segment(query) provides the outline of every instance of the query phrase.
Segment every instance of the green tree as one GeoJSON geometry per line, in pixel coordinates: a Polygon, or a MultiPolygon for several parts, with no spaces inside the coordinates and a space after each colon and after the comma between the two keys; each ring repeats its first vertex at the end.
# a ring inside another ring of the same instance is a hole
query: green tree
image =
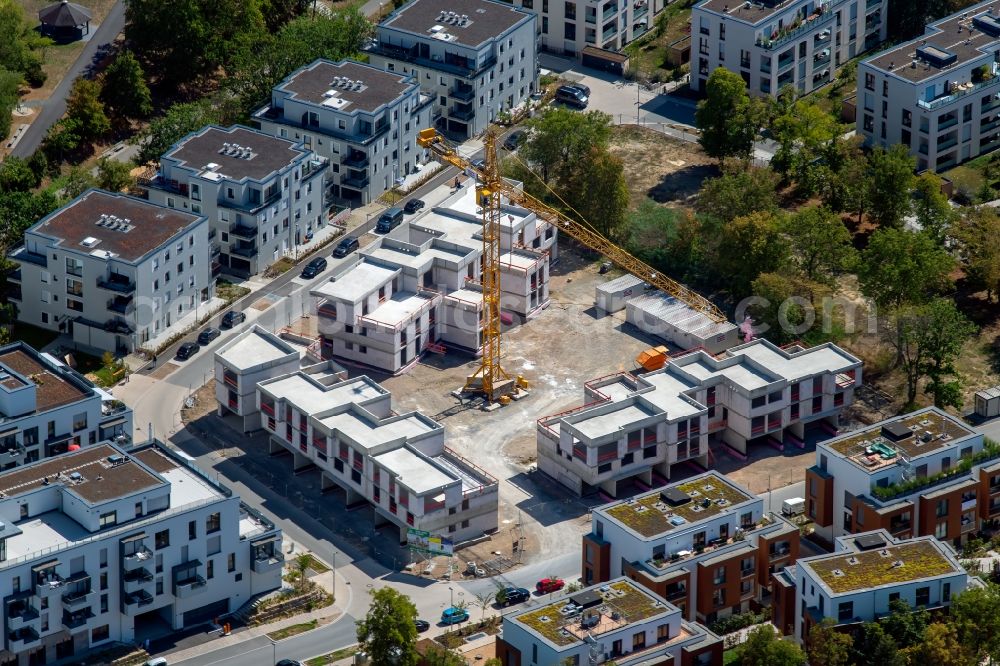
{"type": "Polygon", "coordinates": [[[442,647],[435,646],[431,646],[423,656],[421,662],[422,666],[466,666],[467,664],[464,658],[452,651],[442,647]]]}
{"type": "Polygon", "coordinates": [[[736,648],[738,655],[738,663],[742,666],[804,666],[807,657],[798,646],[777,636],[772,625],[764,624],[751,631],[746,642],[736,648]]]}
{"type": "Polygon", "coordinates": [[[913,666],[972,666],[973,662],[970,658],[966,646],[960,642],[957,629],[953,624],[946,622],[936,622],[928,625],[921,641],[906,650],[907,662],[913,666]]]}
{"type": "Polygon", "coordinates": [[[43,149],[51,162],[62,162],[65,158],[78,150],[83,140],[79,120],[72,118],[64,118],[50,127],[43,142],[43,149]]]}
{"type": "MultiPolygon", "coordinates": [[[[961,406],[960,382],[954,363],[963,346],[975,331],[975,327],[959,312],[951,299],[937,298],[925,304],[900,309],[895,316],[897,351],[907,383],[907,404],[914,404],[919,382],[925,377],[930,379],[925,392],[933,396],[937,407],[961,406]]],[[[893,635],[904,647],[908,647],[903,636],[893,635]]],[[[911,640],[913,635],[907,635],[905,640],[911,640]]]]}
{"type": "Polygon", "coordinates": [[[567,174],[561,187],[563,200],[570,203],[574,210],[569,211],[570,217],[578,217],[606,237],[617,240],[624,233],[629,196],[622,160],[605,149],[593,148],[589,155],[575,165],[567,174]]]}
{"type": "Polygon", "coordinates": [[[485,621],[485,613],[496,599],[497,595],[489,590],[474,595],[474,605],[481,610],[481,622],[485,621]]]}
{"type": "Polygon", "coordinates": [[[83,141],[96,139],[110,132],[110,122],[105,112],[104,105],[100,98],[101,89],[100,84],[94,81],[82,77],[75,80],[67,102],[67,118],[78,122],[79,135],[83,141]]]}
{"type": "Polygon", "coordinates": [[[417,634],[414,622],[417,616],[416,608],[407,596],[390,587],[385,587],[371,591],[372,600],[365,618],[357,622],[357,638],[361,648],[375,664],[395,664],[399,666],[415,666],[420,658],[415,648],[417,634]]]}
{"type": "Polygon", "coordinates": [[[44,191],[39,193],[25,192],[12,192],[0,193],[0,219],[3,223],[0,227],[0,242],[4,249],[9,249],[23,242],[23,234],[30,226],[59,207],[59,201],[52,192],[44,191]]]}
{"type": "Polygon", "coordinates": [[[906,304],[921,304],[950,284],[948,276],[955,264],[953,258],[925,235],[902,230],[889,228],[877,230],[870,238],[868,246],[860,255],[858,263],[858,276],[863,293],[877,304],[880,309],[891,310],[906,304]]]}
{"type": "Polygon", "coordinates": [[[0,65],[0,137],[6,137],[10,132],[12,121],[12,112],[18,103],[19,97],[19,89],[22,81],[22,77],[20,73],[11,71],[0,65]]]}
{"type": "Polygon", "coordinates": [[[809,632],[807,653],[809,666],[847,666],[851,663],[850,654],[853,643],[851,636],[835,629],[836,624],[832,618],[825,618],[822,622],[813,626],[809,632]]]}
{"type": "Polygon", "coordinates": [[[705,85],[706,98],[698,103],[695,118],[696,125],[701,133],[699,142],[708,155],[722,162],[731,157],[746,159],[752,155],[754,142],[765,119],[766,111],[762,101],[750,98],[745,83],[739,75],[719,66],[711,73],[705,85]]]}
{"type": "Polygon", "coordinates": [[[306,0],[262,0],[261,7],[261,11],[266,25],[269,32],[273,33],[278,31],[282,26],[303,12],[306,5],[311,3],[306,0]]]}
{"type": "Polygon", "coordinates": [[[868,173],[866,181],[868,184],[869,216],[876,225],[883,228],[901,228],[904,217],[909,213],[911,204],[910,193],[914,183],[915,160],[909,153],[908,149],[900,144],[895,144],[888,151],[878,146],[868,156],[868,173]]]}
{"type": "Polygon", "coordinates": [[[780,224],[775,215],[767,212],[759,212],[737,218],[722,227],[713,262],[717,273],[730,279],[728,289],[736,298],[751,294],[751,283],[762,273],[774,272],[784,264],[788,255],[787,241],[780,231],[780,224]]]}
{"type": "Polygon", "coordinates": [[[144,72],[139,62],[131,51],[125,51],[116,57],[108,67],[102,79],[101,90],[101,98],[107,107],[118,117],[133,118],[144,118],[150,115],[152,111],[151,93],[146,81],[144,72]]]}
{"type": "Polygon", "coordinates": [[[915,182],[915,198],[913,204],[913,212],[923,231],[938,243],[943,245],[952,224],[956,217],[955,211],[950,204],[947,197],[941,190],[942,181],[940,177],[930,172],[924,172],[915,182]]]}
{"type": "Polygon", "coordinates": [[[14,156],[8,156],[0,165],[0,192],[19,191],[26,191],[34,188],[39,185],[40,180],[32,170],[25,159],[14,156]]]}
{"type": "Polygon", "coordinates": [[[963,245],[961,254],[966,274],[972,284],[987,291],[987,302],[993,301],[993,293],[1000,295],[1000,217],[992,207],[980,206],[963,209],[962,215],[958,216],[953,227],[953,233],[963,245]]]}
{"type": "Polygon", "coordinates": [[[974,663],[979,664],[986,660],[997,661],[1000,657],[1000,589],[994,583],[988,583],[983,587],[970,587],[952,598],[949,610],[948,623],[955,627],[961,644],[968,650],[974,663]]]}
{"type": "Polygon", "coordinates": [[[46,79],[42,66],[41,52],[52,42],[46,38],[39,37],[25,16],[21,4],[13,0],[0,0],[0,68],[19,74],[32,86],[40,86],[46,79]]]}
{"type": "Polygon", "coordinates": [[[695,265],[701,225],[695,216],[684,210],[660,205],[645,197],[634,212],[630,213],[628,224],[629,236],[626,246],[630,253],[653,267],[682,279],[690,274],[695,265]]]}
{"type": "Polygon", "coordinates": [[[603,152],[607,148],[611,135],[611,116],[598,110],[581,113],[562,107],[551,107],[528,122],[529,134],[519,149],[520,158],[535,167],[545,184],[559,178],[585,160],[596,149],[603,152]]]}
{"type": "Polygon", "coordinates": [[[772,161],[772,168],[789,178],[794,179],[801,190],[809,195],[819,189],[819,181],[811,176],[810,171],[819,157],[824,154],[827,147],[840,133],[839,127],[833,116],[812,102],[801,101],[790,108],[788,112],[778,117],[774,122],[775,137],[779,144],[779,148],[772,161]]]}
{"type": "Polygon", "coordinates": [[[854,648],[852,652],[852,661],[857,664],[884,666],[905,666],[905,660],[894,639],[884,631],[882,625],[877,622],[866,622],[862,626],[860,631],[854,640],[854,648]]]}
{"type": "Polygon", "coordinates": [[[748,312],[754,321],[755,329],[759,329],[770,341],[781,344],[802,338],[806,331],[802,330],[808,322],[807,307],[815,302],[820,295],[828,293],[827,289],[821,285],[785,271],[761,273],[752,281],[751,292],[757,300],[751,304],[748,312]]]}
{"type": "Polygon", "coordinates": [[[850,233],[836,214],[824,207],[811,207],[800,210],[786,217],[782,229],[788,237],[793,259],[800,272],[810,280],[831,284],[834,275],[850,267],[855,259],[855,253],[850,233]]]}
{"type": "Polygon", "coordinates": [[[36,150],[28,160],[28,165],[35,177],[36,183],[40,183],[43,177],[49,171],[49,163],[44,151],[42,150],[36,150]]]}
{"type": "Polygon", "coordinates": [[[78,166],[73,166],[67,173],[63,179],[63,194],[66,199],[73,199],[80,195],[88,189],[97,186],[96,181],[89,171],[82,167],[78,166]]]}
{"type": "Polygon", "coordinates": [[[884,630],[894,639],[902,650],[918,644],[923,640],[926,629],[931,620],[930,613],[922,607],[914,609],[906,602],[901,599],[896,599],[889,602],[889,614],[880,620],[884,630]]]}
{"type": "Polygon", "coordinates": [[[777,191],[777,176],[768,168],[741,168],[739,169],[727,169],[721,176],[706,180],[698,196],[696,207],[697,211],[725,222],[757,212],[773,212],[778,210],[777,191]]]}
{"type": "Polygon", "coordinates": [[[98,162],[98,168],[97,185],[103,189],[115,192],[125,191],[135,183],[131,175],[131,171],[134,165],[130,162],[122,162],[108,158],[101,158],[98,162]]]}
{"type": "Polygon", "coordinates": [[[171,146],[188,134],[197,130],[208,124],[226,124],[224,109],[208,100],[203,100],[196,102],[175,104],[168,109],[165,115],[152,121],[146,129],[133,140],[139,144],[139,151],[136,160],[139,165],[157,161],[161,155],[167,152],[171,146]]]}

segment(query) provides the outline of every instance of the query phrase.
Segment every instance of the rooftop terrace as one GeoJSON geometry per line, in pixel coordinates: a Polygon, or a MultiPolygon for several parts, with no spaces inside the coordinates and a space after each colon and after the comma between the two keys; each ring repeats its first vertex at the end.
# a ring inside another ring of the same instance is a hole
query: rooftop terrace
{"type": "MultiPolygon", "coordinates": [[[[67,405],[85,398],[90,394],[82,389],[77,383],[65,377],[66,370],[53,364],[33,350],[20,343],[16,343],[0,350],[0,370],[6,368],[34,383],[35,387],[36,412],[41,412],[67,405]]],[[[3,385],[9,389],[18,389],[24,384],[13,375],[9,375],[3,385]]]]}
{"type": "Polygon", "coordinates": [[[956,440],[972,435],[973,431],[957,420],[939,411],[928,409],[902,417],[879,422],[866,429],[823,443],[864,469],[871,471],[898,464],[901,456],[910,459],[928,454],[947,446],[952,446],[956,440]]]}
{"type": "Polygon", "coordinates": [[[799,561],[798,565],[813,572],[834,594],[849,593],[888,585],[899,584],[952,573],[960,573],[964,571],[942,552],[943,546],[930,538],[888,546],[882,549],[809,558],[799,561]]]}
{"type": "Polygon", "coordinates": [[[597,636],[621,629],[667,612],[673,608],[629,580],[620,580],[606,585],[591,587],[547,605],[513,616],[512,620],[532,629],[554,645],[561,647],[584,641],[590,636],[597,636]],[[582,605],[573,600],[589,600],[582,605]]]}
{"type": "Polygon", "coordinates": [[[678,528],[708,519],[730,510],[735,506],[756,498],[715,474],[709,474],[664,488],[598,509],[609,517],[620,522],[645,537],[654,537],[678,528]]]}

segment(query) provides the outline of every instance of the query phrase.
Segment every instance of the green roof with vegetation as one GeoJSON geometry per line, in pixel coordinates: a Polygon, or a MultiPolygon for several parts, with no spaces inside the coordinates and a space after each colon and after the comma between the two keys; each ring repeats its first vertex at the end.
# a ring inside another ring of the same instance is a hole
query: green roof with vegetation
{"type": "MultiPolygon", "coordinates": [[[[614,612],[620,613],[620,619],[614,628],[619,629],[666,612],[667,606],[637,585],[626,579],[606,585],[594,586],[585,590],[597,590],[605,600],[601,607],[603,616],[614,612]],[[610,588],[606,591],[599,591],[605,587],[610,588]]],[[[553,644],[560,647],[583,641],[581,637],[563,629],[580,623],[581,614],[566,618],[559,610],[569,601],[569,596],[554,603],[517,615],[513,619],[519,623],[531,628],[553,644]]],[[[600,627],[596,627],[589,632],[594,633],[600,627]]]]}
{"type": "Polygon", "coordinates": [[[987,438],[984,442],[984,449],[974,454],[960,457],[954,467],[926,477],[918,477],[908,480],[904,480],[885,486],[872,486],[871,491],[873,496],[878,500],[885,501],[912,494],[916,492],[949,482],[955,478],[968,474],[975,465],[979,465],[1000,458],[1000,444],[987,438]]]}
{"type": "Polygon", "coordinates": [[[661,498],[661,488],[643,496],[635,498],[634,501],[617,503],[604,511],[607,515],[646,537],[652,537],[685,525],[707,519],[715,516],[753,498],[753,496],[735,487],[718,475],[709,475],[671,486],[691,497],[691,501],[677,506],[668,506],[661,498]],[[687,522],[680,525],[673,525],[669,519],[675,516],[682,518],[687,522]],[[708,500],[707,507],[704,500],[708,500]]]}
{"type": "Polygon", "coordinates": [[[864,455],[866,448],[874,442],[880,442],[910,458],[926,454],[946,446],[953,445],[955,440],[973,434],[973,431],[951,417],[932,410],[927,410],[877,423],[871,427],[830,442],[829,447],[835,451],[852,459],[857,456],[864,455]],[[915,434],[903,441],[892,441],[882,437],[882,427],[896,424],[901,424],[915,434]],[[931,432],[934,437],[926,442],[919,436],[925,432],[931,432]]]}
{"type": "Polygon", "coordinates": [[[848,593],[891,584],[900,584],[950,573],[960,573],[964,571],[941,552],[937,543],[931,540],[921,540],[863,552],[841,554],[811,561],[800,561],[800,565],[810,570],[834,593],[848,593]]]}

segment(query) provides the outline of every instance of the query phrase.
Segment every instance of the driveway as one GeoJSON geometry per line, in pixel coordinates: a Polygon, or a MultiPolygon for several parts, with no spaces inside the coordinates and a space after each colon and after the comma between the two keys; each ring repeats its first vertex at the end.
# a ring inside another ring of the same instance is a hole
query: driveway
{"type": "Polygon", "coordinates": [[[125,22],[125,10],[122,2],[118,1],[113,5],[104,21],[98,28],[91,39],[86,43],[83,50],[48,99],[44,100],[38,114],[12,150],[11,155],[27,158],[38,148],[50,127],[62,118],[66,110],[66,100],[76,78],[82,74],[88,65],[92,63],[100,45],[114,40],[122,30],[125,22]]]}

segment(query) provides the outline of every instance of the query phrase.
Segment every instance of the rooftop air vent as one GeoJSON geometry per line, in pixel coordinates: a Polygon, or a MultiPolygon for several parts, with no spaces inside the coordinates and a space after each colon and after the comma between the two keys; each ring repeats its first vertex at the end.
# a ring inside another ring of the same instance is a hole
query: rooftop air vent
{"type": "Polygon", "coordinates": [[[993,16],[991,12],[987,12],[979,15],[973,18],[973,26],[992,37],[1000,37],[1000,20],[993,16]]]}
{"type": "Polygon", "coordinates": [[[931,45],[925,45],[917,48],[916,52],[918,56],[938,68],[943,68],[955,63],[958,59],[956,54],[941,48],[931,45]]]}
{"type": "Polygon", "coordinates": [[[98,238],[88,236],[82,240],[80,244],[85,247],[89,248],[93,248],[100,242],[98,238]]]}
{"type": "Polygon", "coordinates": [[[838,568],[839,569],[833,569],[832,573],[834,577],[838,578],[846,576],[845,575],[845,574],[842,570],[838,568]]]}

